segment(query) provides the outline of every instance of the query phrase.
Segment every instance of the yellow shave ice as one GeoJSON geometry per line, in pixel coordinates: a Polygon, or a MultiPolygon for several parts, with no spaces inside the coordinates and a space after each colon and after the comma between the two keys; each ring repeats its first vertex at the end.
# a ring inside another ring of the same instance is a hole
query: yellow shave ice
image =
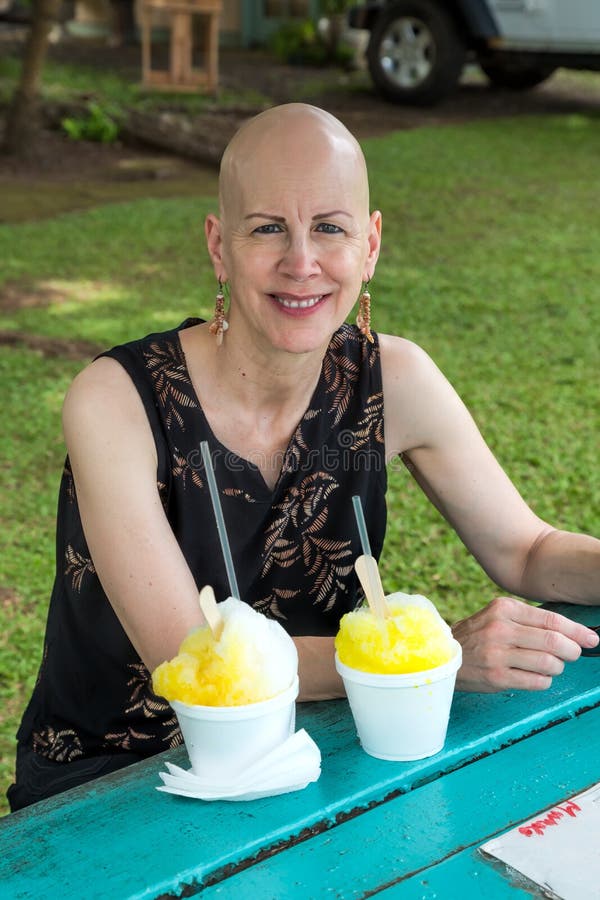
{"type": "Polygon", "coordinates": [[[386,601],[390,614],[389,618],[378,620],[367,606],[343,615],[335,642],[335,646],[340,661],[349,667],[363,671],[381,674],[402,674],[423,671],[437,667],[449,661],[453,654],[451,631],[431,602],[422,596],[397,593],[387,597],[386,601]]]}
{"type": "Polygon", "coordinates": [[[199,628],[188,635],[181,644],[178,655],[171,660],[158,666],[152,675],[153,691],[169,701],[174,700],[193,705],[222,706],[238,706],[270,699],[290,687],[296,676],[298,664],[296,648],[291,638],[277,622],[270,620],[239,600],[229,598],[217,606],[225,623],[220,638],[216,641],[209,627],[199,628]]]}

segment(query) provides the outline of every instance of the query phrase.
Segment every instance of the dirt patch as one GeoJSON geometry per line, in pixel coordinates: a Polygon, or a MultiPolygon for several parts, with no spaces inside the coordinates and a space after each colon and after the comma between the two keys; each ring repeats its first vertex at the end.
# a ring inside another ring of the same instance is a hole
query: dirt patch
{"type": "MultiPolygon", "coordinates": [[[[206,171],[205,167],[144,146],[138,143],[127,145],[122,142],[107,144],[72,140],[60,132],[50,128],[44,128],[39,152],[33,159],[0,155],[0,179],[28,181],[32,177],[63,184],[78,181],[94,180],[100,183],[146,181],[164,182],[177,178],[195,177],[206,171]]],[[[216,181],[216,175],[211,167],[209,183],[216,181]]]]}
{"type": "Polygon", "coordinates": [[[0,346],[21,346],[34,351],[47,358],[59,358],[71,360],[78,360],[90,361],[106,348],[92,342],[81,340],[74,340],[55,338],[32,334],[19,330],[0,330],[0,346]]]}
{"type": "Polygon", "coordinates": [[[8,611],[16,608],[21,603],[21,599],[18,594],[14,589],[0,586],[0,609],[3,611],[8,611]]]}
{"type": "Polygon", "coordinates": [[[22,309],[31,308],[43,308],[54,304],[63,302],[64,297],[61,291],[49,285],[29,285],[16,282],[8,282],[0,287],[0,310],[4,312],[15,312],[22,309]]]}

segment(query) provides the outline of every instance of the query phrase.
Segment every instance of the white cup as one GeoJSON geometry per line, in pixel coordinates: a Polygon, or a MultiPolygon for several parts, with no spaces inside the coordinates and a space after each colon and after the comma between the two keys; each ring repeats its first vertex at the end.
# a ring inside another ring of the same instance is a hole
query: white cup
{"type": "Polygon", "coordinates": [[[424,758],[439,752],[444,747],[457,672],[462,662],[462,647],[452,638],[453,656],[448,662],[432,669],[405,674],[377,674],[358,670],[341,663],[336,652],[335,665],[343,680],[362,748],[370,755],[387,760],[406,761],[424,758]]]}
{"type": "Polygon", "coordinates": [[[220,782],[237,777],[248,767],[285,741],[295,731],[295,702],[299,689],[298,677],[288,689],[270,699],[250,704],[224,707],[220,706],[192,705],[177,701],[170,701],[176,714],[194,774],[214,778],[220,782]]]}

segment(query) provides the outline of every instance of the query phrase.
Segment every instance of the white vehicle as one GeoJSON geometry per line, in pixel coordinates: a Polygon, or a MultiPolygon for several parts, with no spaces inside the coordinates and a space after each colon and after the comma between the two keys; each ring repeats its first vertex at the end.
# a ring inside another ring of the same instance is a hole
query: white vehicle
{"type": "Polygon", "coordinates": [[[374,83],[383,95],[395,102],[423,105],[435,102],[453,90],[467,61],[476,61],[494,85],[514,89],[528,89],[545,80],[557,67],[600,70],[600,0],[388,0],[388,2],[369,2],[350,9],[349,26],[370,30],[367,52],[368,67],[374,83]]]}

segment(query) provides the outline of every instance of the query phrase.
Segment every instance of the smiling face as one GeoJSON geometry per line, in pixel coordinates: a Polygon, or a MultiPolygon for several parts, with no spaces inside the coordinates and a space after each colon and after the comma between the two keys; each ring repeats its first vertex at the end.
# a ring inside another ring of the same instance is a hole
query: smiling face
{"type": "Polygon", "coordinates": [[[236,333],[273,349],[302,353],[322,349],[348,315],[359,294],[361,282],[372,276],[379,249],[380,213],[369,215],[366,167],[359,145],[340,122],[326,112],[299,103],[269,110],[249,122],[234,138],[223,157],[220,182],[221,217],[209,216],[206,225],[208,245],[217,276],[229,282],[231,301],[228,338],[236,333]]]}

